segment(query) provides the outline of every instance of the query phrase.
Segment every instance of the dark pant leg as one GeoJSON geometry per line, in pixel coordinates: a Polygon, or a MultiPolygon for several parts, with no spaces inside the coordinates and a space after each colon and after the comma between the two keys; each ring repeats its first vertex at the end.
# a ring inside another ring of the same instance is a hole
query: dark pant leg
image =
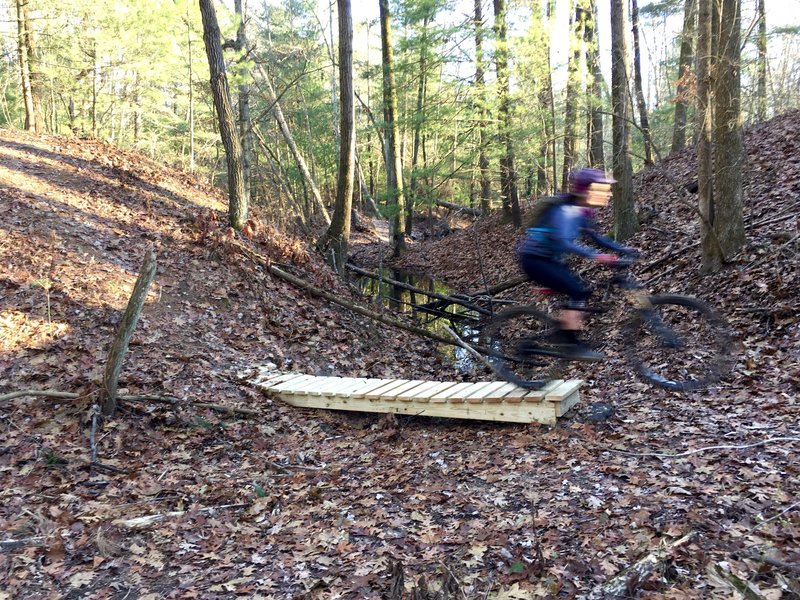
{"type": "Polygon", "coordinates": [[[571,301],[578,303],[586,301],[591,294],[591,288],[581,279],[572,273],[565,264],[546,258],[523,254],[520,257],[520,263],[523,270],[530,279],[559,293],[567,295],[571,301]]]}

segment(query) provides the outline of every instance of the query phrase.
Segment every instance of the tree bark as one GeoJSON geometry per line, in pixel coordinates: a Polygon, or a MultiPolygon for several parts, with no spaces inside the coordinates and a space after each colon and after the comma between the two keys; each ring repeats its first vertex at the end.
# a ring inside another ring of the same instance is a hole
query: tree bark
{"type": "Polygon", "coordinates": [[[584,12],[578,0],[575,4],[570,22],[569,41],[571,51],[568,64],[568,69],[564,117],[564,130],[562,176],[561,183],[562,189],[566,189],[569,176],[575,165],[575,154],[578,126],[578,116],[577,111],[578,97],[583,87],[580,64],[581,60],[581,47],[584,35],[584,12]]]}
{"type": "MultiPolygon", "coordinates": [[[[698,130],[699,134],[697,150],[698,172],[698,201],[701,217],[701,237],[703,262],[705,266],[707,254],[710,258],[716,253],[716,246],[713,242],[713,231],[711,227],[713,223],[713,195],[714,191],[713,178],[712,143],[712,112],[711,93],[713,28],[712,23],[712,0],[698,0],[698,42],[697,53],[698,57],[697,108],[698,130]]],[[[721,263],[721,256],[715,260],[708,260],[709,264],[721,263]]]]}
{"type": "Polygon", "coordinates": [[[721,0],[719,44],[719,53],[714,72],[716,81],[714,86],[715,106],[714,120],[715,126],[714,173],[715,190],[712,222],[716,239],[720,246],[719,251],[708,255],[703,268],[715,270],[721,267],[723,262],[735,254],[744,244],[745,238],[744,231],[742,173],[744,161],[744,149],[741,119],[741,0],[721,0]]]}
{"type": "Polygon", "coordinates": [[[495,56],[499,105],[500,136],[504,143],[505,151],[500,161],[501,196],[504,214],[511,219],[515,227],[520,227],[522,223],[517,184],[517,176],[514,164],[514,152],[511,128],[510,94],[509,79],[507,29],[505,0],[494,0],[494,6],[496,45],[495,56]]]}
{"type": "Polygon", "coordinates": [[[640,127],[643,137],[645,153],[645,165],[653,165],[653,145],[643,87],[641,71],[640,46],[639,37],[639,13],[637,0],[630,0],[631,4],[631,13],[632,33],[634,52],[634,79],[635,91],[640,120],[640,127]]]}
{"type": "Polygon", "coordinates": [[[756,111],[756,118],[760,121],[766,120],[767,116],[767,95],[766,91],[767,71],[767,31],[765,13],[765,0],[757,0],[757,7],[759,23],[757,45],[758,50],[757,71],[757,88],[756,111]]]}
{"type": "Polygon", "coordinates": [[[339,75],[340,106],[339,115],[339,162],[337,174],[337,186],[335,207],[331,224],[319,245],[323,250],[327,247],[332,248],[335,258],[335,267],[344,276],[351,228],[351,216],[355,166],[355,113],[354,106],[352,49],[353,28],[351,6],[350,0],[337,0],[338,13],[339,75]]]}
{"type": "Polygon", "coordinates": [[[414,210],[419,198],[418,185],[419,177],[418,170],[422,132],[425,119],[425,101],[427,82],[427,64],[428,44],[427,35],[429,16],[425,15],[423,19],[423,29],[420,42],[419,77],[417,95],[416,112],[414,118],[410,184],[408,198],[408,210],[406,216],[406,235],[412,235],[414,210]]]}
{"type": "Polygon", "coordinates": [[[480,203],[482,214],[488,215],[491,208],[491,188],[489,170],[489,161],[487,149],[488,134],[487,129],[487,115],[485,81],[485,61],[483,47],[483,25],[482,0],[474,0],[475,55],[475,93],[478,116],[478,164],[480,184],[480,203]]]}
{"type": "Polygon", "coordinates": [[[625,0],[612,0],[611,5],[612,73],[612,118],[613,174],[617,182],[614,186],[613,202],[614,232],[617,240],[624,241],[636,232],[638,224],[632,189],[632,167],[629,149],[628,88],[627,75],[628,67],[627,45],[625,39],[625,0]]]}
{"type": "MultiPolygon", "coordinates": [[[[249,207],[251,196],[251,178],[253,151],[253,138],[250,111],[250,84],[244,81],[239,87],[238,103],[239,107],[239,126],[242,154],[242,172],[244,188],[244,200],[249,207]]],[[[236,46],[239,51],[243,53],[243,58],[247,57],[248,48],[245,28],[246,20],[242,6],[242,0],[234,0],[235,12],[239,20],[239,25],[237,31],[236,46]]]]}
{"type": "Polygon", "coordinates": [[[697,0],[685,0],[684,18],[681,38],[678,79],[675,103],[673,136],[672,140],[671,151],[676,152],[682,149],[686,145],[687,114],[689,103],[689,92],[692,74],[693,52],[693,38],[696,30],[697,10],[697,0]]]}
{"type": "Polygon", "coordinates": [[[212,0],[199,0],[204,30],[204,42],[210,70],[210,82],[214,103],[218,118],[222,142],[225,149],[228,177],[229,207],[228,211],[229,225],[239,231],[246,223],[248,207],[245,195],[245,189],[242,168],[241,145],[236,129],[236,122],[233,114],[221,43],[221,36],[212,0]]]}
{"type": "Polygon", "coordinates": [[[27,19],[27,0],[17,0],[16,3],[18,38],[18,52],[20,68],[22,93],[25,107],[25,121],[24,126],[27,131],[35,131],[35,115],[31,84],[28,44],[28,30],[30,26],[27,19]]]}
{"type": "Polygon", "coordinates": [[[392,44],[391,19],[388,0],[379,0],[381,31],[382,53],[383,89],[386,119],[385,151],[387,170],[387,192],[389,196],[389,203],[394,209],[393,221],[394,225],[392,234],[394,255],[399,256],[405,249],[405,199],[399,135],[397,94],[394,69],[394,57],[392,44]]]}
{"type": "Polygon", "coordinates": [[[155,276],[157,264],[154,251],[147,249],[138,277],[120,323],[107,359],[103,382],[104,386],[101,396],[102,415],[112,416],[116,410],[118,383],[120,374],[129,343],[139,319],[151,284],[155,276]]]}
{"type": "Polygon", "coordinates": [[[611,83],[612,125],[614,177],[617,181],[614,185],[614,235],[618,241],[624,241],[634,234],[638,228],[639,224],[633,199],[633,171],[630,154],[630,134],[628,128],[628,52],[625,40],[625,0],[611,0],[611,83]]]}
{"type": "Polygon", "coordinates": [[[588,0],[587,17],[587,23],[585,29],[585,37],[587,49],[587,64],[590,70],[589,111],[587,138],[589,149],[589,164],[593,167],[603,169],[605,165],[604,132],[603,125],[603,77],[600,64],[599,50],[598,15],[596,0],[588,0]]]}
{"type": "Polygon", "coordinates": [[[330,225],[331,220],[320,193],[304,159],[297,146],[284,116],[268,74],[261,64],[256,63],[256,68],[263,78],[272,112],[281,133],[301,173],[305,187],[311,191],[314,204],[325,221],[326,225],[330,225]]]}

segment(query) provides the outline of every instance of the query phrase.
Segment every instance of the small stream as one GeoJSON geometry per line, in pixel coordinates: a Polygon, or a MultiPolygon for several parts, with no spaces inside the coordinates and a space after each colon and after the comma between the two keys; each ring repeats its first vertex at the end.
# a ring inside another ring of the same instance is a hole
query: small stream
{"type": "MultiPolygon", "coordinates": [[[[353,281],[363,295],[381,303],[391,310],[411,316],[415,323],[419,326],[446,337],[450,335],[444,330],[445,326],[453,330],[466,342],[470,344],[476,343],[479,332],[478,326],[481,315],[466,307],[426,295],[425,291],[441,295],[452,295],[455,291],[446,285],[429,277],[391,269],[381,269],[375,273],[390,280],[414,287],[423,292],[413,291],[385,280],[374,279],[366,276],[354,276],[353,281]]],[[[440,351],[444,358],[454,364],[460,372],[469,372],[474,368],[475,360],[467,351],[460,347],[441,344],[440,351]]]]}

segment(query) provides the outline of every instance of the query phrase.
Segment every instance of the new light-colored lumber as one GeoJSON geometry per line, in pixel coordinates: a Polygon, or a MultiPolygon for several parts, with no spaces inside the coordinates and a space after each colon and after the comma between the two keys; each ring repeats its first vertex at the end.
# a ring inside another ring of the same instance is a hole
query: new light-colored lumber
{"type": "Polygon", "coordinates": [[[388,392],[409,382],[409,380],[401,379],[393,380],[388,383],[384,386],[367,393],[365,396],[368,400],[379,400],[382,398],[383,394],[388,392]]]}
{"type": "Polygon", "coordinates": [[[257,373],[249,382],[290,405],[300,407],[488,420],[526,423],[537,422],[552,424],[578,402],[581,380],[554,381],[539,390],[527,390],[510,383],[493,381],[471,382],[444,382],[417,380],[311,376],[294,372],[286,373],[257,368],[257,373]]]}

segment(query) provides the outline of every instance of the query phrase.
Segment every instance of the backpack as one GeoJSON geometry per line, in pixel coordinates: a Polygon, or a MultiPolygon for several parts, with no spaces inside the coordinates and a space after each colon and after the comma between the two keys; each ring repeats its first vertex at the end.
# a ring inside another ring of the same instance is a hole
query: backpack
{"type": "Polygon", "coordinates": [[[535,202],[533,206],[526,215],[524,226],[527,229],[538,227],[548,212],[554,207],[564,204],[570,200],[569,196],[564,194],[542,197],[535,202]]]}

